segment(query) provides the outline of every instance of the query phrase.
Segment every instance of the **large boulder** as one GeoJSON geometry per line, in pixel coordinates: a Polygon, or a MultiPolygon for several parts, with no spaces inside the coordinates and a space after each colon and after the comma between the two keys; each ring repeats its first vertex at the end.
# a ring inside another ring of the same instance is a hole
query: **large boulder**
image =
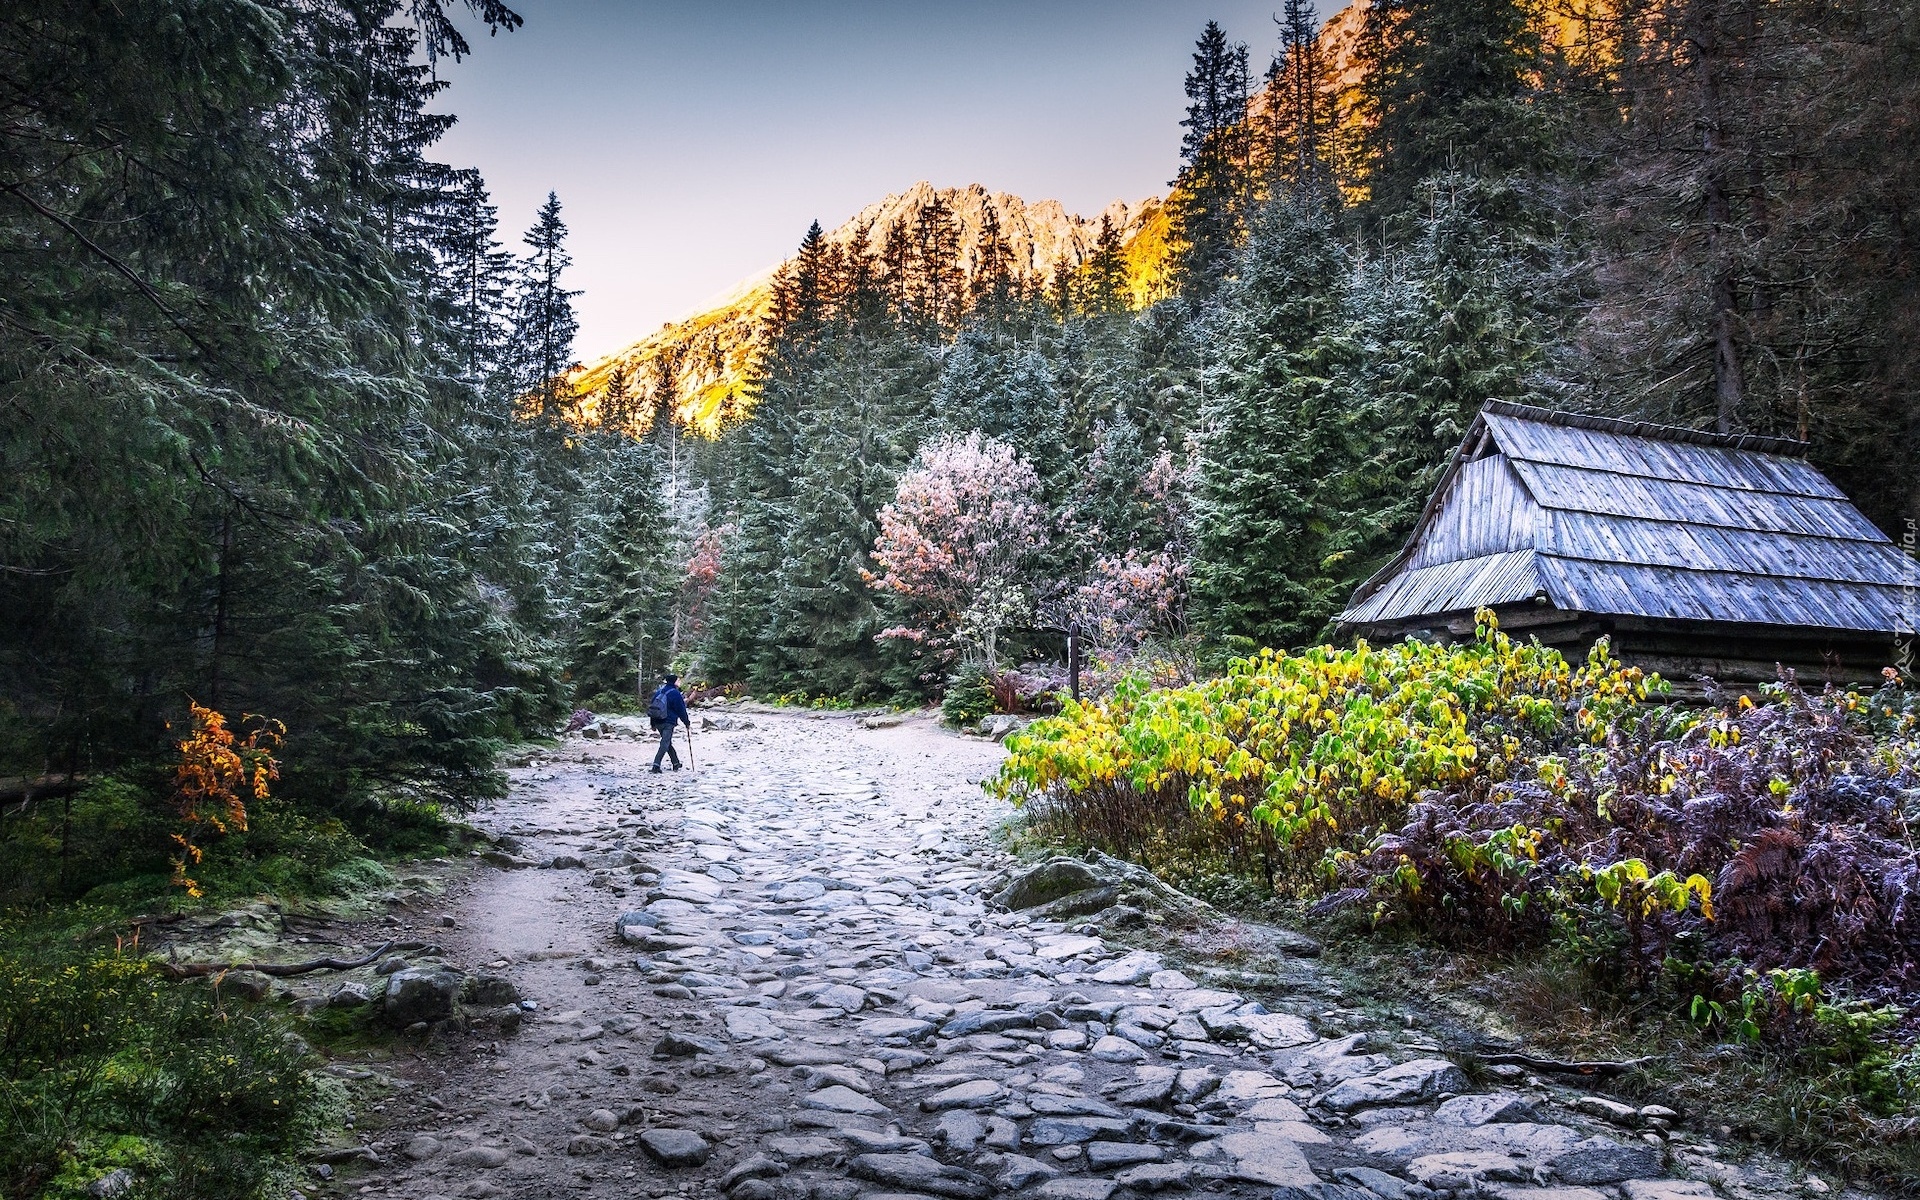
{"type": "Polygon", "coordinates": [[[1022,910],[1046,904],[1066,896],[1099,888],[1104,881],[1086,863],[1072,858],[1056,857],[1015,875],[994,898],[995,903],[1010,910],[1022,910]]]}
{"type": "Polygon", "coordinates": [[[424,964],[404,968],[391,974],[383,1004],[383,1015],[390,1024],[403,1028],[421,1022],[432,1023],[452,1018],[457,1010],[457,1003],[464,981],[462,973],[444,965],[424,964]]]}
{"type": "Polygon", "coordinates": [[[504,976],[489,974],[479,974],[468,978],[464,981],[459,998],[464,1003],[481,1007],[494,1008],[519,1004],[522,998],[514,983],[504,976]]]}

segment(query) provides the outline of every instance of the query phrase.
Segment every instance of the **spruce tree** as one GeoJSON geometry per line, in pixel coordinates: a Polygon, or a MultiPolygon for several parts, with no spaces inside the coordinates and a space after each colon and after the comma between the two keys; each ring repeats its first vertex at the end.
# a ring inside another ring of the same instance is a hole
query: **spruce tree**
{"type": "Polygon", "coordinates": [[[1368,10],[1360,45],[1362,92],[1368,122],[1365,143],[1369,209],[1378,220],[1412,212],[1421,182],[1446,171],[1494,177],[1539,170],[1550,160],[1550,128],[1531,85],[1541,65],[1538,39],[1521,0],[1377,0],[1368,10]]]}
{"type": "Polygon", "coordinates": [[[554,427],[572,416],[573,399],[566,375],[575,365],[573,343],[579,327],[571,302],[580,293],[565,288],[561,277],[572,262],[565,243],[568,230],[561,218],[561,206],[556,194],[551,191],[523,240],[528,247],[519,288],[515,338],[524,366],[515,383],[532,395],[532,405],[542,423],[554,427]]]}
{"type": "Polygon", "coordinates": [[[1229,43],[1221,28],[1210,20],[1198,42],[1185,83],[1189,104],[1182,144],[1183,166],[1168,202],[1172,212],[1177,256],[1176,275],[1182,293],[1197,299],[1210,296],[1230,272],[1243,233],[1251,191],[1247,114],[1249,89],[1248,50],[1244,43],[1229,43]]]}
{"type": "Polygon", "coordinates": [[[910,238],[911,250],[906,263],[907,277],[905,292],[909,307],[917,318],[938,328],[950,328],[958,324],[965,298],[964,268],[960,258],[960,232],[957,219],[950,205],[937,193],[916,215],[910,238]]]}
{"type": "Polygon", "coordinates": [[[1320,483],[1331,465],[1348,461],[1352,397],[1342,385],[1357,357],[1351,329],[1350,267],[1337,234],[1335,209],[1324,195],[1302,192],[1285,195],[1264,206],[1209,334],[1213,361],[1206,372],[1207,402],[1202,418],[1202,464],[1192,588],[1201,619],[1213,636],[1278,647],[1294,646],[1311,636],[1343,597],[1326,575],[1320,483]]]}
{"type": "Polygon", "coordinates": [[[1266,105],[1261,130],[1265,191],[1272,196],[1291,188],[1324,187],[1331,181],[1338,158],[1339,121],[1334,102],[1334,88],[1320,44],[1320,25],[1313,0],[1287,0],[1280,18],[1282,49],[1267,73],[1266,105]]]}
{"type": "Polygon", "coordinates": [[[658,455],[652,446],[617,435],[603,435],[587,488],[589,502],[583,525],[584,569],[571,588],[577,618],[573,636],[572,659],[575,696],[582,702],[601,703],[603,695],[633,705],[643,693],[641,668],[654,675],[666,662],[672,628],[672,610],[680,580],[670,555],[671,527],[658,455]]]}
{"type": "Polygon", "coordinates": [[[1113,226],[1109,217],[1103,214],[1093,253],[1088,258],[1078,300],[1081,309],[1087,313],[1103,315],[1123,313],[1129,309],[1129,283],[1126,257],[1118,229],[1113,226]]]}

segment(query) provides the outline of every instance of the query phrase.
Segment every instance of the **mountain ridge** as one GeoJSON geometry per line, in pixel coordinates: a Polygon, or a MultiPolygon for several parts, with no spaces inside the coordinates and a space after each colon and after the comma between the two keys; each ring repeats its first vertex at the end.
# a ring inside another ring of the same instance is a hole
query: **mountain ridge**
{"type": "MultiPolygon", "coordinates": [[[[940,189],[923,180],[868,205],[824,235],[828,243],[850,248],[864,233],[867,249],[877,256],[890,233],[906,230],[937,197],[952,210],[958,233],[958,263],[969,282],[976,272],[981,237],[991,211],[1010,256],[1012,276],[1028,285],[1044,285],[1062,264],[1075,268],[1093,253],[1104,219],[1117,230],[1128,260],[1131,301],[1141,307],[1165,292],[1164,255],[1168,221],[1163,198],[1152,196],[1136,201],[1115,200],[1093,217],[1069,212],[1058,199],[1028,201],[1007,191],[991,192],[979,182],[940,189]]],[[[616,369],[624,368],[635,389],[661,397],[670,386],[677,418],[684,424],[710,433],[732,412],[738,411],[762,324],[771,303],[774,279],[790,258],[736,284],[697,311],[576,370],[570,378],[585,419],[590,420],[616,369]]]]}
{"type": "MultiPolygon", "coordinates": [[[[1093,251],[1103,216],[1120,232],[1130,306],[1139,309],[1172,294],[1172,224],[1166,196],[1151,196],[1135,202],[1116,200],[1091,217],[1071,213],[1056,199],[1028,201],[1007,191],[991,192],[981,183],[937,189],[924,180],[869,205],[824,235],[830,243],[848,246],[863,229],[876,256],[890,231],[908,227],[937,195],[952,208],[960,230],[960,264],[971,282],[984,215],[991,204],[1014,259],[1014,275],[1025,283],[1045,286],[1062,262],[1077,268],[1093,251]]],[[[744,393],[777,273],[791,257],[738,283],[686,317],[575,370],[571,376],[584,419],[591,420],[615,370],[624,367],[635,391],[658,397],[670,386],[675,415],[682,424],[712,434],[729,415],[743,410],[744,393]]],[[[1321,25],[1321,57],[1341,114],[1355,113],[1361,75],[1358,48],[1370,0],[1353,0],[1321,25]]],[[[1254,119],[1276,100],[1265,86],[1250,98],[1249,117],[1254,119]]]]}

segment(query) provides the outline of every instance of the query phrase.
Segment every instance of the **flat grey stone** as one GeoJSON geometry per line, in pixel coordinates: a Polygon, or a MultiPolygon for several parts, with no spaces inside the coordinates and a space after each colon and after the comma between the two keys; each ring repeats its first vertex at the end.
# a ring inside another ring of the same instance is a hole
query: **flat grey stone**
{"type": "Polygon", "coordinates": [[[970,1112],[962,1111],[949,1111],[942,1116],[936,1127],[940,1141],[952,1152],[960,1154],[972,1154],[986,1135],[986,1127],[981,1118],[970,1112]]]}
{"type": "Polygon", "coordinates": [[[706,1161],[710,1153],[710,1146],[703,1136],[689,1130],[666,1128],[651,1128],[641,1132],[638,1138],[645,1152],[663,1166],[671,1168],[698,1166],[706,1161]]]}
{"type": "Polygon", "coordinates": [[[996,1186],[1003,1191],[1022,1193],[1040,1183],[1057,1177],[1060,1173],[1056,1168],[1032,1158],[1016,1154],[1004,1155],[1004,1162],[994,1180],[996,1186]]]}
{"type": "Polygon", "coordinates": [[[1625,1180],[1620,1187],[1626,1200],[1688,1200],[1715,1196],[1710,1184],[1698,1181],[1657,1180],[1625,1180]]]}
{"type": "Polygon", "coordinates": [[[853,1052],[837,1047],[830,1047],[801,1042],[792,1042],[785,1045],[755,1049],[754,1053],[777,1065],[789,1067],[832,1065],[849,1063],[855,1056],[853,1052]]]}
{"type": "Polygon", "coordinates": [[[1432,1150],[1483,1150],[1506,1154],[1543,1170],[1559,1155],[1569,1150],[1581,1140],[1579,1133],[1567,1126],[1526,1122],[1509,1122],[1473,1127],[1449,1127],[1427,1126],[1426,1131],[1432,1150]]]}
{"type": "Polygon", "coordinates": [[[1244,1014],[1239,1018],[1249,1032],[1249,1040],[1257,1047],[1264,1050],[1278,1050],[1308,1044],[1314,1041],[1316,1036],[1308,1022],[1299,1017],[1280,1013],[1244,1014]]]}
{"type": "Polygon", "coordinates": [[[841,1131],[841,1136],[845,1138],[856,1151],[863,1153],[898,1153],[925,1154],[929,1149],[927,1143],[918,1139],[906,1137],[890,1130],[875,1130],[857,1127],[851,1127],[841,1131]]]}
{"type": "Polygon", "coordinates": [[[817,1006],[837,1008],[850,1013],[857,1013],[865,1007],[867,1002],[867,993],[858,987],[842,984],[837,984],[827,988],[816,997],[814,1002],[817,1006]]]}
{"type": "Polygon", "coordinates": [[[1028,1095],[1027,1104],[1034,1113],[1043,1116],[1092,1116],[1124,1120],[1125,1114],[1114,1106],[1093,1098],[1084,1096],[1063,1096],[1046,1093],[1036,1092],[1028,1095]]]}
{"type": "Polygon", "coordinates": [[[763,1010],[747,1007],[731,1007],[726,1010],[724,1020],[729,1036],[737,1041],[779,1040],[787,1038],[787,1033],[763,1010]]]}
{"type": "Polygon", "coordinates": [[[1236,1179],[1275,1186],[1312,1186],[1320,1183],[1297,1144],[1288,1139],[1257,1133],[1231,1133],[1218,1139],[1219,1149],[1233,1161],[1233,1175],[1236,1179]]]}
{"type": "Polygon", "coordinates": [[[1042,1117],[1032,1121],[1026,1132],[1026,1141],[1035,1146],[1053,1146],[1075,1144],[1099,1139],[1125,1140],[1133,1129],[1131,1121],[1091,1117],[1042,1117]]]}
{"type": "Polygon", "coordinates": [[[1190,1186],[1193,1169],[1189,1164],[1150,1163],[1132,1167],[1119,1173],[1114,1179],[1117,1184],[1138,1191],[1152,1193],[1165,1190],[1184,1189],[1190,1186]]]}
{"type": "Polygon", "coordinates": [[[1481,1151],[1463,1151],[1417,1157],[1408,1163],[1407,1174],[1416,1182],[1438,1191],[1477,1191],[1485,1181],[1525,1182],[1530,1174],[1510,1157],[1494,1153],[1481,1151]]]}
{"type": "Polygon", "coordinates": [[[457,1166],[491,1169],[500,1167],[508,1161],[508,1152],[501,1148],[486,1146],[472,1146],[457,1152],[450,1156],[448,1161],[457,1166]]]}
{"type": "Polygon", "coordinates": [[[1137,1063],[1147,1061],[1148,1053],[1133,1042],[1108,1034],[1097,1041],[1089,1052],[1092,1057],[1104,1061],[1118,1063],[1137,1063]]]}
{"type": "Polygon", "coordinates": [[[1177,1013],[1197,1013],[1207,1009],[1236,1008],[1244,1002],[1244,998],[1237,993],[1197,987],[1190,990],[1175,991],[1164,998],[1162,1003],[1177,1013]]]}
{"type": "Polygon", "coordinates": [[[1165,1151],[1159,1146],[1150,1144],[1109,1141],[1096,1141],[1086,1144],[1085,1151],[1090,1167],[1097,1170],[1104,1170],[1146,1163],[1159,1163],[1165,1159],[1165,1151]]]}
{"type": "Polygon", "coordinates": [[[940,1028],[944,1036],[957,1037],[980,1033],[997,1033],[1012,1029],[1024,1029],[1033,1027],[1034,1018],[1028,1014],[1012,1011],[982,1010],[958,1014],[948,1019],[940,1028]]]}
{"type": "Polygon", "coordinates": [[[727,1045],[718,1040],[700,1035],[688,1034],[669,1031],[660,1038],[653,1047],[652,1054],[665,1057],[690,1057],[700,1054],[720,1055],[726,1053],[727,1045]]]}
{"type": "Polygon", "coordinates": [[[787,1137],[770,1139],[766,1144],[767,1149],[784,1160],[797,1163],[836,1158],[842,1153],[842,1147],[831,1139],[815,1136],[787,1137]]]}
{"type": "Polygon", "coordinates": [[[988,1184],[982,1177],[960,1168],[946,1166],[929,1157],[911,1153],[867,1153],[856,1156],[849,1165],[849,1172],[856,1178],[907,1189],[911,1191],[958,1200],[983,1200],[989,1193],[988,1184]]]}
{"type": "Polygon", "coordinates": [[[1041,1185],[1032,1193],[1041,1200],[1109,1200],[1118,1185],[1115,1181],[1088,1177],[1070,1177],[1051,1180],[1041,1185]]]}
{"type": "Polygon", "coordinates": [[[1342,1181],[1362,1187],[1374,1193],[1383,1200],[1409,1200],[1413,1195],[1413,1190],[1407,1182],[1387,1173],[1368,1167],[1353,1167],[1337,1171],[1337,1177],[1342,1181]]]}
{"type": "Polygon", "coordinates": [[[1135,1107],[1163,1107],[1168,1103],[1175,1086],[1174,1072],[1167,1071],[1164,1077],[1156,1076],[1123,1088],[1111,1094],[1119,1104],[1135,1107]]]}
{"type": "Polygon", "coordinates": [[[1531,1122],[1535,1115],[1532,1103],[1525,1097],[1512,1093],[1491,1093],[1493,1094],[1456,1096],[1442,1103],[1435,1112],[1434,1119],[1438,1122],[1472,1127],[1496,1123],[1531,1122]]]}
{"type": "Polygon", "coordinates": [[[986,1145],[998,1150],[1008,1151],[1017,1150],[1021,1144],[1021,1135],[1019,1126],[1009,1119],[998,1116],[988,1117],[987,1126],[986,1145]]]}
{"type": "Polygon", "coordinates": [[[1089,977],[1095,982],[1119,985],[1131,985],[1145,982],[1156,972],[1165,968],[1160,955],[1145,951],[1132,951],[1111,962],[1104,964],[1089,977]]]}
{"type": "Polygon", "coordinates": [[[835,1112],[869,1116],[885,1115],[889,1112],[886,1106],[843,1085],[836,1084],[801,1096],[800,1102],[803,1107],[819,1109],[835,1112]]]}
{"type": "Polygon", "coordinates": [[[877,1017],[863,1020],[858,1027],[863,1033],[875,1038],[902,1038],[909,1041],[917,1041],[932,1035],[937,1029],[932,1022],[910,1018],[888,1017],[877,1017]]]}
{"type": "Polygon", "coordinates": [[[1599,1137],[1589,1137],[1554,1155],[1551,1161],[1551,1170],[1559,1181],[1572,1184],[1604,1184],[1658,1176],[1664,1168],[1662,1149],[1646,1142],[1620,1143],[1599,1137]]]}
{"type": "Polygon", "coordinates": [[[1043,939],[1036,943],[1035,957],[1048,961],[1059,961],[1079,955],[1103,949],[1105,944],[1100,938],[1081,935],[1063,935],[1056,937],[1043,939]]]}
{"type": "Polygon", "coordinates": [[[928,1112],[942,1112],[952,1109],[966,1109],[987,1107],[997,1102],[1007,1094],[1005,1087],[997,1081],[981,1079],[957,1084],[922,1098],[919,1104],[922,1110],[928,1112]]]}
{"type": "Polygon", "coordinates": [[[1270,1097],[1256,1102],[1241,1115],[1246,1119],[1257,1122],[1305,1122],[1307,1118],[1303,1110],[1291,1100],[1283,1097],[1270,1097]]]}
{"type": "Polygon", "coordinates": [[[1569,1105],[1576,1110],[1626,1128],[1637,1128],[1644,1123],[1638,1108],[1602,1096],[1584,1095],[1574,1099],[1569,1105]]]}
{"type": "Polygon", "coordinates": [[[720,1189],[733,1194],[737,1185],[746,1180],[769,1179],[785,1174],[788,1168],[785,1164],[765,1156],[756,1155],[736,1165],[723,1176],[720,1182],[720,1189]]]}
{"type": "Polygon", "coordinates": [[[1234,1104],[1276,1097],[1286,1097],[1290,1091],[1289,1087],[1270,1073],[1246,1070],[1228,1071],[1220,1084],[1218,1094],[1220,1099],[1234,1104]]]}
{"type": "Polygon", "coordinates": [[[1470,1086],[1464,1074],[1457,1065],[1446,1059],[1426,1058],[1399,1064],[1373,1075],[1342,1081],[1319,1100],[1327,1108],[1343,1113],[1369,1106],[1418,1103],[1434,1099],[1442,1092],[1464,1092],[1470,1086]]]}

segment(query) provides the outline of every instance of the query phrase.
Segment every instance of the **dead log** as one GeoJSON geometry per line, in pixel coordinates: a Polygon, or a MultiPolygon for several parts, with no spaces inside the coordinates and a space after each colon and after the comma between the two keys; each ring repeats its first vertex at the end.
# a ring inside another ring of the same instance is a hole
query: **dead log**
{"type": "Polygon", "coordinates": [[[384,955],[396,951],[438,951],[438,947],[428,943],[388,941],[363,957],[355,959],[325,958],[288,964],[233,962],[179,963],[161,961],[158,965],[161,972],[169,978],[177,980],[204,977],[232,972],[255,972],[275,977],[289,977],[325,970],[347,970],[369,965],[384,955]]]}
{"type": "Polygon", "coordinates": [[[91,782],[90,777],[64,774],[28,778],[14,777],[0,780],[0,809],[11,807],[12,811],[6,815],[23,815],[30,810],[35,801],[61,798],[79,791],[91,782]]]}
{"type": "Polygon", "coordinates": [[[1555,1059],[1514,1052],[1481,1054],[1482,1061],[1495,1064],[1519,1065],[1536,1070],[1557,1073],[1612,1077],[1645,1067],[1659,1061],[1658,1055],[1620,1061],[1579,1061],[1555,1059]]]}

